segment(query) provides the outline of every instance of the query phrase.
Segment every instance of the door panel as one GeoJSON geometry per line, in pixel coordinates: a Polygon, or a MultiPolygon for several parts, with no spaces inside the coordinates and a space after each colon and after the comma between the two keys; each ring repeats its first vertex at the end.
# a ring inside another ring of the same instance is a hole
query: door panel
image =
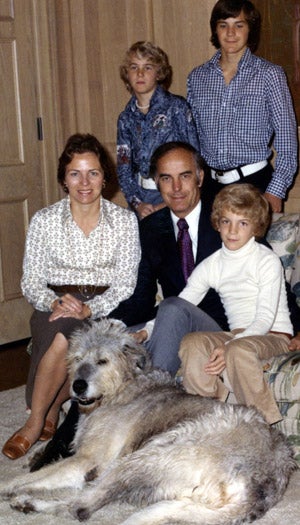
{"type": "Polygon", "coordinates": [[[29,218],[35,211],[43,206],[43,179],[41,175],[41,163],[40,144],[37,137],[37,93],[35,77],[35,54],[32,4],[31,0],[0,0],[0,91],[1,95],[0,116],[1,135],[0,148],[0,344],[30,336],[29,323],[31,308],[22,296],[20,282],[25,239],[29,218]]]}

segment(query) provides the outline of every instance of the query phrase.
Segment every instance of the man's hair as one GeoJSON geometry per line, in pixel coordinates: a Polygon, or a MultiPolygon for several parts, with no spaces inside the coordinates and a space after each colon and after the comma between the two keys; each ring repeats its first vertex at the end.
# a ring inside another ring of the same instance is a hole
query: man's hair
{"type": "Polygon", "coordinates": [[[182,149],[191,153],[194,159],[196,166],[197,176],[202,169],[205,172],[207,168],[206,164],[204,160],[199,153],[191,144],[185,142],[175,141],[171,141],[173,142],[168,142],[161,145],[155,150],[150,159],[149,174],[154,180],[157,175],[157,165],[158,161],[168,153],[172,151],[182,149]]]}
{"type": "Polygon", "coordinates": [[[220,46],[219,40],[216,32],[217,26],[217,22],[220,20],[225,20],[228,18],[236,18],[242,11],[249,26],[249,33],[247,45],[253,53],[257,49],[259,41],[261,24],[261,17],[259,12],[250,0],[219,0],[215,5],[212,11],[210,20],[211,34],[211,42],[218,50],[220,46]]]}
{"type": "Polygon", "coordinates": [[[257,237],[263,237],[270,223],[271,217],[271,209],[267,200],[260,191],[259,189],[248,183],[241,183],[237,184],[231,184],[224,187],[217,195],[214,200],[212,209],[211,220],[213,226],[215,230],[219,230],[220,219],[226,210],[248,218],[253,223],[255,235],[257,237]]]}
{"type": "Polygon", "coordinates": [[[59,159],[57,174],[57,179],[59,183],[67,194],[68,190],[65,185],[66,166],[72,161],[75,154],[94,153],[98,158],[104,174],[104,179],[107,183],[115,174],[115,165],[109,153],[94,135],[88,134],[82,134],[78,133],[69,137],[64,149],[59,159]]]}
{"type": "Polygon", "coordinates": [[[128,81],[128,69],[132,61],[134,56],[140,59],[149,59],[157,68],[157,83],[166,90],[168,90],[172,81],[172,67],[170,66],[167,54],[159,47],[148,41],[138,41],[131,46],[126,52],[123,62],[120,67],[120,77],[124,82],[128,91],[133,94],[133,90],[128,81]]]}

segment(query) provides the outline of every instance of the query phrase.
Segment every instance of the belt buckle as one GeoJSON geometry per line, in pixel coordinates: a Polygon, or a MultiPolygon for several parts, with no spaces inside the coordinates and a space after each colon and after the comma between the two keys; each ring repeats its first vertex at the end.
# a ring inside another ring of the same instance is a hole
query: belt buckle
{"type": "Polygon", "coordinates": [[[215,173],[217,182],[219,179],[219,177],[223,177],[224,173],[224,171],[220,170],[216,170],[215,173]]]}

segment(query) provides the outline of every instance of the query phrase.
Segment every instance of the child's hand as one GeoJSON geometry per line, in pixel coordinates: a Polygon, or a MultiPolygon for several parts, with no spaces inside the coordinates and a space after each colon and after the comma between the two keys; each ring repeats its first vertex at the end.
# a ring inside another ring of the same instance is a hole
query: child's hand
{"type": "Polygon", "coordinates": [[[148,336],[148,332],[145,330],[143,329],[137,332],[130,333],[130,334],[138,343],[142,343],[146,340],[148,336]]]}
{"type": "Polygon", "coordinates": [[[156,211],[154,205],[147,203],[142,202],[135,208],[138,215],[139,219],[142,219],[154,212],[156,211]]]}
{"type": "Polygon", "coordinates": [[[225,346],[221,346],[214,349],[207,364],[204,368],[205,372],[209,375],[219,375],[223,372],[226,367],[225,356],[225,346]]]}
{"type": "Polygon", "coordinates": [[[295,351],[300,350],[300,333],[299,333],[294,337],[292,338],[289,344],[289,350],[291,351],[295,351]]]}

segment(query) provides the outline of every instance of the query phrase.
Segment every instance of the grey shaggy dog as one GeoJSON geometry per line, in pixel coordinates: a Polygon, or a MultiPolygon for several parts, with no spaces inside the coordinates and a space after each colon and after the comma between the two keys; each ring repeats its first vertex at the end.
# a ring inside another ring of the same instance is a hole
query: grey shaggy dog
{"type": "Polygon", "coordinates": [[[146,351],[126,332],[123,324],[113,320],[103,320],[85,331],[78,331],[72,338],[68,359],[72,389],[71,394],[80,401],[82,412],[73,445],[76,454],[59,462],[18,478],[1,489],[2,494],[9,499],[12,507],[24,512],[58,512],[62,508],[68,508],[72,515],[81,521],[88,519],[93,512],[112,502],[124,500],[141,508],[124,521],[122,525],[148,525],[178,523],[192,525],[234,525],[255,521],[280,500],[287,486],[291,473],[296,467],[291,448],[279,431],[269,426],[255,409],[221,403],[215,400],[187,394],[177,386],[167,373],[151,369],[146,351]]]}

